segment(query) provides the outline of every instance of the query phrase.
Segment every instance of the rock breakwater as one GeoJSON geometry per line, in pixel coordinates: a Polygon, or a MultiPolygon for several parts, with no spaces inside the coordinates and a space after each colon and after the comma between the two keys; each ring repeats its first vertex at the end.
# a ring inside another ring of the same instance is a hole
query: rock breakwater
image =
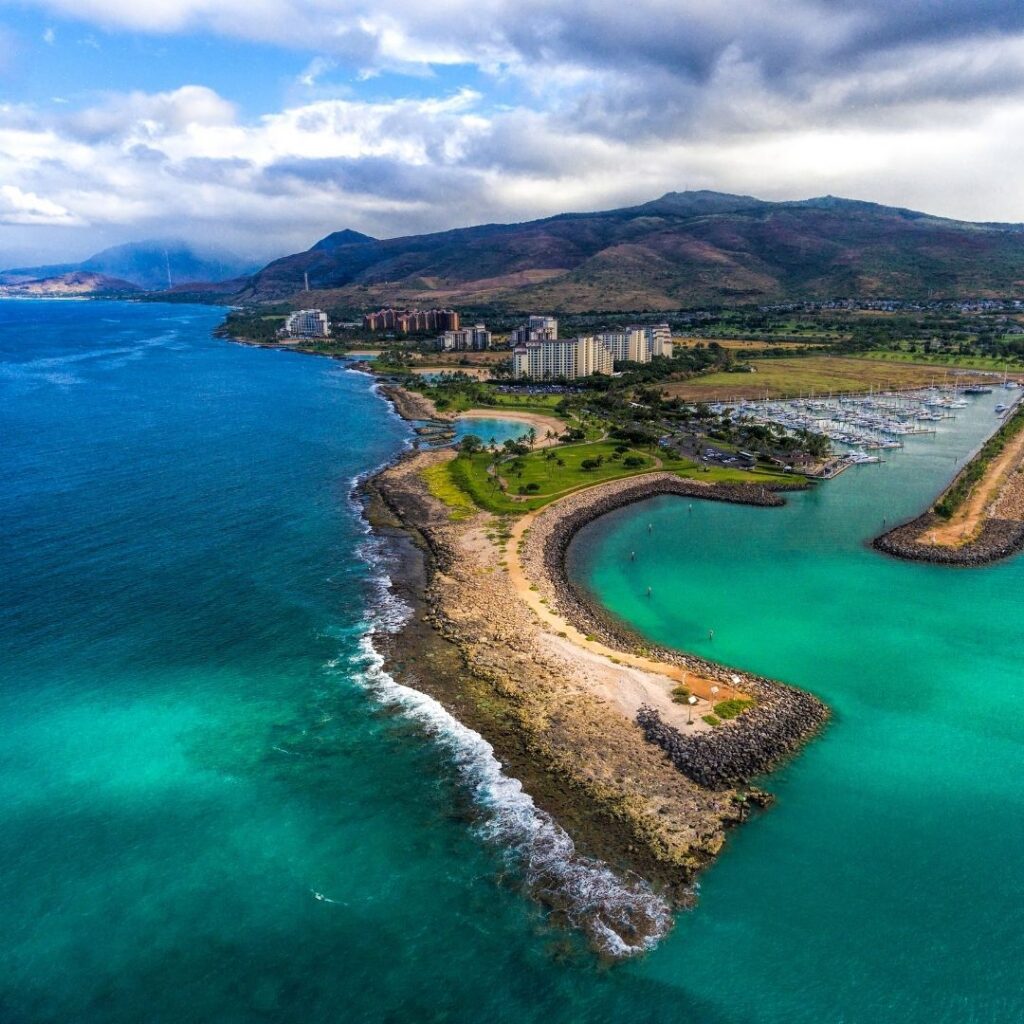
{"type": "Polygon", "coordinates": [[[977,535],[965,544],[957,546],[928,543],[929,531],[945,524],[944,520],[930,511],[875,538],[871,543],[875,549],[889,555],[903,559],[966,567],[982,566],[1010,556],[1024,550],[1024,522],[1001,519],[986,519],[977,535]]]}

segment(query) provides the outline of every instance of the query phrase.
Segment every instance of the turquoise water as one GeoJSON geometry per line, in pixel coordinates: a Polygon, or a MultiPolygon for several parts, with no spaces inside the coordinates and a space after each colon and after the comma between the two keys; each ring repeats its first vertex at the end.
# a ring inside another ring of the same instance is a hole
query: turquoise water
{"type": "Polygon", "coordinates": [[[495,443],[500,446],[507,440],[517,440],[527,434],[529,426],[521,422],[495,417],[491,418],[467,419],[458,419],[455,423],[456,438],[460,439],[468,435],[477,436],[485,444],[495,443]]]}
{"type": "MultiPolygon", "coordinates": [[[[859,548],[880,505],[906,511],[942,476],[964,438],[922,448],[923,456],[859,471],[777,510],[655,508],[660,567],[650,610],[609,584],[608,599],[684,646],[700,645],[709,622],[716,628],[714,655],[767,670],[822,692],[838,711],[828,735],[772,781],[780,805],[731,838],[728,852],[704,881],[701,903],[651,955],[608,969],[559,931],[525,898],[506,842],[536,825],[511,782],[496,780],[483,752],[406,694],[400,711],[365,646],[367,610],[377,607],[380,564],[349,495],[352,479],[400,451],[412,434],[372,392],[370,379],[337,362],[216,342],[209,333],[222,314],[211,308],[117,303],[0,302],[0,542],[3,554],[0,707],[0,1021],[7,1022],[522,1022],[997,1021],[1020,1020],[1020,884],[1019,562],[972,574],[892,564],[859,548]]],[[[613,573],[626,516],[590,533],[595,571],[613,573]]]]}
{"type": "Polygon", "coordinates": [[[703,879],[700,909],[680,918],[669,947],[645,965],[651,976],[667,982],[689,964],[704,968],[687,974],[687,988],[720,1011],[724,1019],[742,1021],[1018,1022],[1024,1019],[1020,966],[1024,961],[1024,714],[1024,557],[976,571],[897,562],[878,555],[864,545],[882,526],[919,510],[953,472],[954,459],[992,430],[998,394],[980,398],[934,439],[916,438],[881,466],[861,466],[809,494],[794,495],[785,509],[755,509],[662,498],[609,516],[581,532],[570,552],[572,569],[611,610],[656,640],[798,684],[824,697],[836,714],[825,736],[768,782],[779,798],[776,808],[730,838],[728,852],[703,879]]]}

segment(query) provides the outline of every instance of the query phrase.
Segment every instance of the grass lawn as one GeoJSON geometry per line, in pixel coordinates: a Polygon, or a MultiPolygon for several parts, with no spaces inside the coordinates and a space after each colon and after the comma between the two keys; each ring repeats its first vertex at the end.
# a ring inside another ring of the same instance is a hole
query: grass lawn
{"type": "Polygon", "coordinates": [[[563,395],[521,395],[501,393],[494,393],[493,398],[494,406],[498,408],[504,408],[530,412],[535,412],[547,415],[556,415],[554,410],[564,397],[563,395]]]}
{"type": "Polygon", "coordinates": [[[633,449],[619,455],[614,451],[622,442],[602,441],[567,446],[535,452],[520,458],[514,458],[501,464],[500,473],[514,490],[536,483],[539,495],[548,495],[586,484],[596,483],[653,468],[656,463],[652,456],[633,449]],[[630,467],[623,465],[626,458],[642,459],[642,465],[630,467]],[[602,461],[598,468],[584,469],[583,462],[602,461]]]}
{"type": "MultiPolygon", "coordinates": [[[[458,515],[457,495],[467,496],[480,507],[495,513],[521,513],[538,509],[565,493],[605,481],[644,474],[657,468],[656,457],[651,451],[630,449],[619,459],[612,459],[617,442],[603,441],[542,450],[499,462],[498,474],[508,483],[508,492],[503,492],[492,475],[487,472],[492,456],[487,453],[460,456],[442,467],[450,475],[451,489],[437,495],[453,507],[453,517],[458,515]],[[630,456],[644,459],[643,466],[626,467],[623,460],[630,456]],[[582,469],[583,460],[605,460],[596,469],[582,469]],[[519,494],[519,487],[526,488],[536,483],[536,491],[519,494]],[[555,459],[546,458],[550,452],[555,459]]],[[[666,457],[659,453],[663,469],[687,478],[709,483],[750,483],[767,484],[801,481],[800,477],[778,473],[715,466],[705,469],[691,460],[666,457]]]]}
{"type": "Polygon", "coordinates": [[[810,394],[863,392],[869,389],[908,388],[925,386],[942,380],[942,372],[935,366],[852,357],[826,356],[809,356],[800,358],[755,360],[752,364],[758,372],[751,374],[722,372],[665,385],[663,391],[688,401],[707,401],[764,398],[766,393],[772,398],[791,397],[810,394]]]}

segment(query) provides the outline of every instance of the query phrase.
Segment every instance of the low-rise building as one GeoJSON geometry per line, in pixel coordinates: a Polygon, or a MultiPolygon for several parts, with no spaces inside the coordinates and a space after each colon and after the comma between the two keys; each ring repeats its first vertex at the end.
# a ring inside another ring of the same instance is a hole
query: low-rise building
{"type": "Polygon", "coordinates": [[[516,378],[543,379],[559,378],[574,379],[597,373],[611,375],[614,367],[614,358],[610,350],[593,336],[581,336],[577,338],[533,340],[517,346],[513,352],[513,373],[516,378]]]}
{"type": "Polygon", "coordinates": [[[282,332],[284,336],[295,338],[329,337],[331,333],[329,320],[326,313],[317,309],[305,309],[292,312],[286,318],[282,332]]]}

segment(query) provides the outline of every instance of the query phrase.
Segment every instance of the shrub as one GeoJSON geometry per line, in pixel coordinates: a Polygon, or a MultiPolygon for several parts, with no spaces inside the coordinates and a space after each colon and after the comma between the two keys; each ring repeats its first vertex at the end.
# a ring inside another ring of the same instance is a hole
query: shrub
{"type": "Polygon", "coordinates": [[[738,717],[742,712],[754,705],[755,701],[750,699],[743,699],[735,698],[720,702],[714,706],[714,712],[720,719],[727,720],[738,717]]]}
{"type": "Polygon", "coordinates": [[[623,465],[629,468],[638,468],[643,466],[647,462],[644,458],[634,455],[624,457],[623,465]]]}
{"type": "Polygon", "coordinates": [[[713,727],[717,727],[721,724],[721,720],[714,714],[705,714],[702,718],[704,722],[713,727]]]}
{"type": "Polygon", "coordinates": [[[597,469],[600,464],[597,459],[589,458],[582,460],[580,467],[583,471],[591,471],[597,469]]]}
{"type": "Polygon", "coordinates": [[[682,704],[686,702],[690,695],[690,691],[688,687],[682,685],[678,685],[672,689],[671,693],[673,702],[682,704]]]}

